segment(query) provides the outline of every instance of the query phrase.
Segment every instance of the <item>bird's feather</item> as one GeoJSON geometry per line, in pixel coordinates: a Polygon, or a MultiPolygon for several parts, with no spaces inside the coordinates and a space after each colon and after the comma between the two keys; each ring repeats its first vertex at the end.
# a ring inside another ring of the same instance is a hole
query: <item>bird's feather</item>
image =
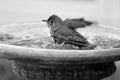
{"type": "Polygon", "coordinates": [[[57,32],[53,34],[55,35],[53,35],[55,39],[56,39],[60,42],[58,43],[62,42],[61,43],[64,41],[69,44],[80,45],[85,46],[83,45],[88,45],[89,43],[81,34],[66,27],[64,27],[58,31],[55,31],[57,32]],[[62,29],[63,29],[63,30],[62,31],[62,29]]]}
{"type": "Polygon", "coordinates": [[[90,21],[87,21],[83,19],[85,18],[80,18],[76,19],[78,18],[74,19],[70,19],[68,18],[64,20],[64,24],[68,27],[75,30],[75,29],[80,28],[84,28],[84,27],[92,25],[94,22],[90,21]]]}

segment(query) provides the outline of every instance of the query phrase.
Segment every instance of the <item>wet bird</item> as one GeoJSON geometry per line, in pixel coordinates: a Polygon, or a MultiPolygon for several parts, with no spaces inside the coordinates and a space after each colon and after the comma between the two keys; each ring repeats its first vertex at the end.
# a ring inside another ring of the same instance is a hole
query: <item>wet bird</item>
{"type": "Polygon", "coordinates": [[[65,44],[69,44],[77,46],[80,48],[82,47],[86,47],[90,45],[89,43],[81,34],[67,26],[63,20],[59,17],[57,15],[53,15],[49,17],[48,20],[44,20],[42,21],[47,22],[47,24],[51,31],[50,30],[51,36],[52,38],[53,36],[53,38],[55,42],[55,43],[60,44],[64,43],[65,44]]]}

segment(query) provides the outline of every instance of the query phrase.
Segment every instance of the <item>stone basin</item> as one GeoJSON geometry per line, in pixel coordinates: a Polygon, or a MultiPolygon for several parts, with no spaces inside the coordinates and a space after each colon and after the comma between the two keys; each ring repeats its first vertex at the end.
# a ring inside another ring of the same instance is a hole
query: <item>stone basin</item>
{"type": "MultiPolygon", "coordinates": [[[[0,32],[2,33],[9,34],[15,37],[16,38],[9,39],[8,37],[6,40],[6,37],[0,41],[0,58],[11,60],[13,60],[15,61],[14,70],[19,73],[19,75],[27,77],[31,80],[46,80],[48,79],[53,80],[57,79],[62,80],[70,79],[71,80],[79,80],[77,79],[86,80],[96,80],[101,79],[105,77],[107,77],[111,75],[115,72],[116,68],[114,62],[120,60],[120,47],[119,43],[116,45],[105,49],[99,48],[91,50],[69,50],[51,49],[39,48],[13,45],[8,42],[16,40],[17,41],[21,40],[25,40],[34,39],[40,37],[46,37],[50,36],[48,27],[44,23],[40,22],[41,23],[21,23],[17,24],[7,25],[0,26],[0,32]],[[100,66],[102,67],[98,68],[100,64],[100,66]],[[69,76],[72,75],[72,77],[69,76]],[[93,68],[94,65],[94,70],[93,68]],[[63,73],[65,72],[66,74],[63,73]],[[47,74],[47,78],[46,76],[47,74]]],[[[98,24],[94,24],[94,25],[86,27],[86,28],[77,29],[77,31],[83,35],[91,44],[94,44],[94,38],[97,36],[105,40],[108,39],[114,39],[119,41],[120,39],[120,28],[109,26],[98,24]]]]}

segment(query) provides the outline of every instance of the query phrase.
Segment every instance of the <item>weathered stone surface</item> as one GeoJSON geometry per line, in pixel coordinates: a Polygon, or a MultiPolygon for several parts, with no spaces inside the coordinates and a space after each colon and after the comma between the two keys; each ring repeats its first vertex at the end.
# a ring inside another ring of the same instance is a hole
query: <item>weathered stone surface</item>
{"type": "Polygon", "coordinates": [[[16,62],[15,61],[14,67],[14,71],[16,72],[21,76],[26,77],[31,80],[98,80],[102,79],[111,75],[115,72],[116,68],[115,64],[114,63],[114,62],[101,63],[91,64],[79,65],[67,66],[65,67],[64,63],[62,68],[61,66],[59,67],[60,66],[55,67],[57,66],[49,66],[40,64],[32,63],[16,62]]]}

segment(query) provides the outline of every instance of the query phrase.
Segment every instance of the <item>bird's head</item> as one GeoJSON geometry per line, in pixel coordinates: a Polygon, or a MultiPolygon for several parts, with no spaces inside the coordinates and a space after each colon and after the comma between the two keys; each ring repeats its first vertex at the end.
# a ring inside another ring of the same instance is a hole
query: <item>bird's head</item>
{"type": "Polygon", "coordinates": [[[63,20],[59,17],[57,15],[54,15],[50,16],[47,20],[43,20],[41,21],[47,22],[48,27],[52,28],[52,29],[57,27],[63,24],[63,20]]]}

